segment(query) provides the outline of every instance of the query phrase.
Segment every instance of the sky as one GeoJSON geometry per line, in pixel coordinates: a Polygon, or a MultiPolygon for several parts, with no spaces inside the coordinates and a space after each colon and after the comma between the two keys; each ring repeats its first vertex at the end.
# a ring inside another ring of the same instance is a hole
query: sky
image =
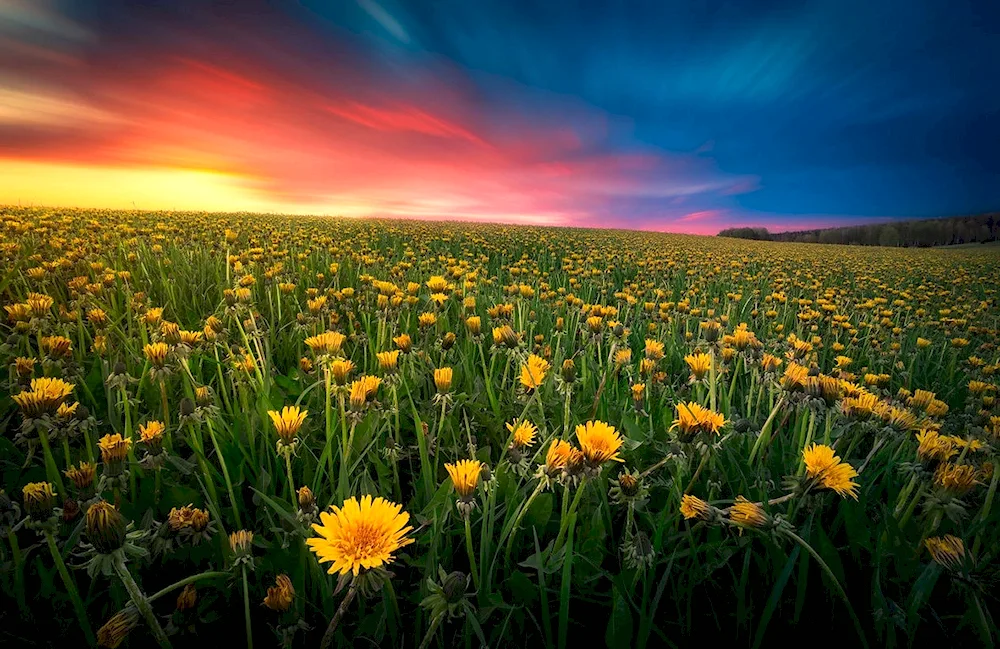
{"type": "Polygon", "coordinates": [[[712,234],[728,226],[759,226],[779,231],[1000,210],[1000,82],[1000,3],[986,1],[886,0],[649,1],[393,0],[167,2],[0,0],[0,204],[273,212],[624,228],[712,234]]]}

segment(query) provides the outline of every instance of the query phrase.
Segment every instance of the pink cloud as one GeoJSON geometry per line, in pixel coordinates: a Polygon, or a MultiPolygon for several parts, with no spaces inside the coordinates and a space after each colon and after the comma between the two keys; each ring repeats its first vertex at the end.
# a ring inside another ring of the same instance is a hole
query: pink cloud
{"type": "Polygon", "coordinates": [[[56,65],[30,80],[37,93],[44,83],[73,96],[79,108],[109,116],[104,121],[75,119],[69,111],[63,124],[12,131],[0,158],[51,161],[93,165],[211,169],[236,175],[245,191],[291,207],[347,208],[373,216],[439,219],[446,218],[590,226],[649,224],[650,229],[691,229],[719,219],[725,210],[693,208],[756,187],[756,179],[722,173],[703,149],[697,153],[668,152],[630,138],[627,125],[600,110],[566,97],[541,96],[527,89],[509,85],[501,97],[486,98],[465,73],[434,59],[405,71],[359,69],[350,56],[328,56],[329,66],[310,65],[297,49],[266,41],[236,52],[185,31],[182,42],[195,43],[182,52],[152,48],[92,54],[73,67],[56,65]]]}

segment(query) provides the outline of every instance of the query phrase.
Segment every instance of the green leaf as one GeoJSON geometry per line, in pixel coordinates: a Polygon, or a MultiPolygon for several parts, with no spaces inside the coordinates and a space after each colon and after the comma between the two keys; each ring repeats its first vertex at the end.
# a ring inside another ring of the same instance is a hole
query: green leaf
{"type": "Polygon", "coordinates": [[[524,525],[526,529],[534,527],[542,530],[551,518],[554,505],[554,498],[552,494],[548,493],[542,493],[537,496],[525,515],[524,521],[524,525]]]}
{"type": "Polygon", "coordinates": [[[611,649],[630,649],[632,645],[633,629],[633,622],[631,609],[628,603],[617,586],[613,590],[611,615],[605,633],[605,643],[611,649]]]}

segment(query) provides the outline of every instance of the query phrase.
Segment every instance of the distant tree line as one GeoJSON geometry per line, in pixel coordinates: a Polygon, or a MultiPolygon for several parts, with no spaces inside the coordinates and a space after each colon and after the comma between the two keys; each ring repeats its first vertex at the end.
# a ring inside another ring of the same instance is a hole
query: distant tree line
{"type": "Polygon", "coordinates": [[[1000,236],[1000,213],[992,213],[971,217],[956,217],[908,221],[775,233],[769,232],[766,228],[754,227],[729,228],[719,232],[717,236],[757,240],[899,247],[925,247],[997,241],[1000,236]]]}

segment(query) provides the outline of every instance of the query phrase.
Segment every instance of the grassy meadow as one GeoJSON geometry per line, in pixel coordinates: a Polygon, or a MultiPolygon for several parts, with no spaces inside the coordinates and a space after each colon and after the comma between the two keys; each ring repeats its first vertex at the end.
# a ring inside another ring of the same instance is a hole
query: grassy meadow
{"type": "Polygon", "coordinates": [[[9,646],[183,647],[223,636],[234,646],[509,647],[681,647],[720,639],[752,648],[825,635],[842,646],[990,646],[997,640],[997,489],[1000,248],[923,250],[788,244],[636,232],[227,214],[100,211],[0,207],[0,358],[7,369],[0,390],[0,643],[9,646]]]}

